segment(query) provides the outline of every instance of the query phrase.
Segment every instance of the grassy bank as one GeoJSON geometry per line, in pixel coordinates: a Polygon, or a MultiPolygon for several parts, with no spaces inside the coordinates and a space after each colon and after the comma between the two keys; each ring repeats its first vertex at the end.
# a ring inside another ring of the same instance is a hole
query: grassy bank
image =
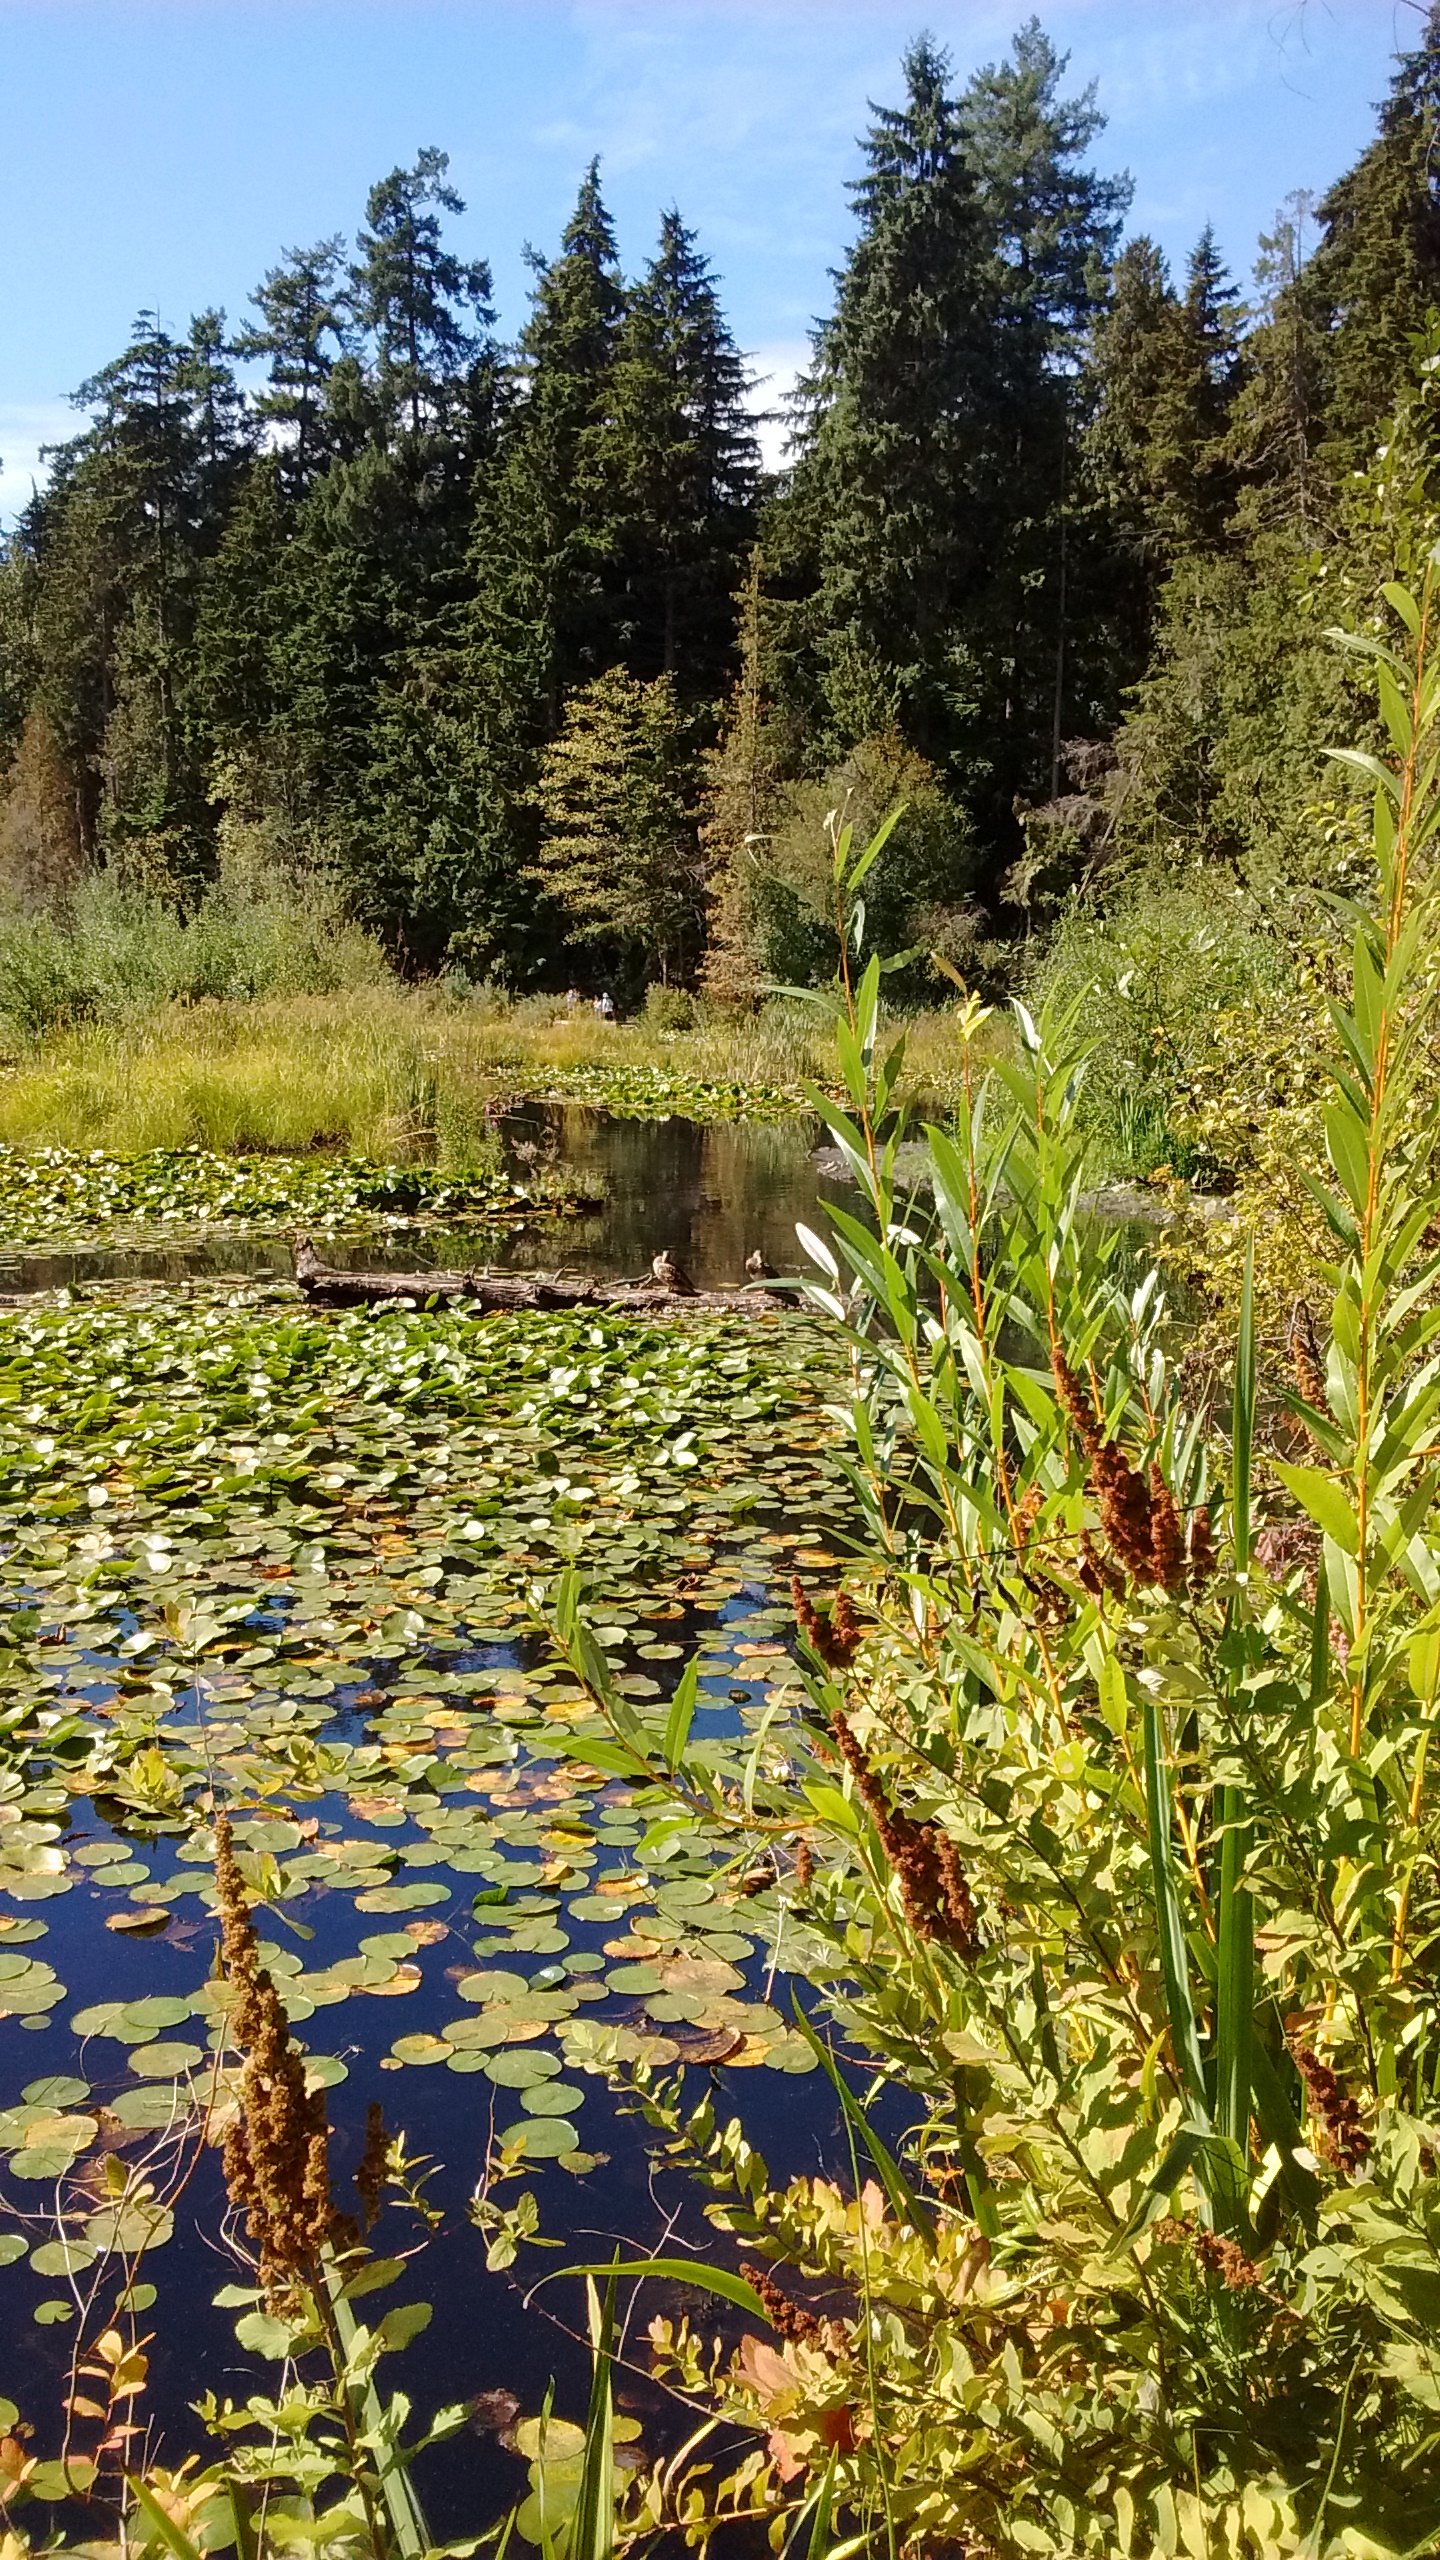
{"type": "MultiPolygon", "coordinates": [[[[783,1008],[667,1034],[637,1023],[607,1024],[540,999],[505,1009],[387,981],[341,993],[159,1006],[112,1022],[82,1022],[14,1053],[0,1075],[0,1140],[23,1146],[60,1145],[128,1152],[193,1145],[237,1153],[334,1147],[383,1161],[419,1158],[465,1167],[485,1146],[487,1105],[503,1095],[555,1095],[636,1110],[682,1111],[709,1118],[799,1108],[803,1079],[826,1072],[820,1036],[783,1008]]],[[[937,1011],[914,1024],[911,1071],[917,1084],[944,1084],[959,1058],[950,1013],[937,1011]]]]}

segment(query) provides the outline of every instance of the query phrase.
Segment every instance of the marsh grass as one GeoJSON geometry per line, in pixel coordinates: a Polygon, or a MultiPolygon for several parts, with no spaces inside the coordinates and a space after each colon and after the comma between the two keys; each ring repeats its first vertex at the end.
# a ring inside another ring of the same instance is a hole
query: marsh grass
{"type": "MultiPolygon", "coordinates": [[[[483,996],[458,1000],[442,988],[409,988],[391,979],[341,992],[243,1001],[170,1002],[109,1021],[83,1021],[15,1049],[0,1076],[0,1140],[23,1146],[58,1145],[123,1153],[197,1145],[229,1154],[331,1147],[381,1160],[429,1159],[458,1168],[487,1160],[486,1104],[503,1095],[562,1092],[573,1079],[586,1099],[603,1103],[608,1077],[661,1076],[654,1107],[706,1116],[716,1108],[741,1109],[747,1091],[800,1107],[802,1082],[821,1071],[820,1050],[807,1020],[777,1006],[751,1018],[710,1020],[684,1032],[659,1032],[643,1023],[604,1024],[587,1009],[568,1018],[551,998],[506,1005],[483,996]]],[[[918,1020],[912,1044],[916,1084],[942,1088],[952,1070],[951,1015],[939,1013],[918,1020]]]]}

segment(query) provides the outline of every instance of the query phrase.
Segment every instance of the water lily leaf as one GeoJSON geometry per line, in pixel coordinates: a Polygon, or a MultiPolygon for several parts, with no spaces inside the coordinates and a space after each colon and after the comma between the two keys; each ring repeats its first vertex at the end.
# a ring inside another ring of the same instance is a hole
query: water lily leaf
{"type": "Polygon", "coordinates": [[[43,2108],[64,2109],[78,2105],[90,2095],[89,2083],[72,2076],[52,2075],[28,2083],[21,2093],[26,2104],[43,2108]]]}
{"type": "Polygon", "coordinates": [[[817,2067],[818,2057],[804,2038],[792,2032],[786,2032],[769,2043],[763,2057],[766,2068],[792,2075],[801,2075],[817,2067]]]}
{"type": "Polygon", "coordinates": [[[435,2064],[447,2060],[452,2049],[443,2039],[425,2032],[400,2037],[391,2046],[390,2051],[401,2062],[414,2065],[435,2064]]]}
{"type": "Polygon", "coordinates": [[[507,2003],[524,1996],[530,1988],[527,1977],[513,1971],[498,1968],[463,1976],[456,1984],[457,1993],[463,1999],[476,2002],[507,2003]]]}
{"type": "Polygon", "coordinates": [[[545,2460],[546,2465],[573,2460],[584,2455],[586,2431],[573,2422],[552,2417],[547,2419],[534,2418],[523,2420],[513,2428],[511,2438],[516,2452],[529,2461],[545,2460]]]}
{"type": "Polygon", "coordinates": [[[12,2174],[19,2179],[53,2182],[64,2176],[74,2162],[79,2146],[60,2145],[52,2147],[24,2147],[12,2154],[10,2165],[12,2174]]]}
{"type": "Polygon", "coordinates": [[[368,1912],[390,1912],[427,1907],[443,1903],[451,1898],[450,1888],[441,1884],[417,1882],[385,1886],[356,1895],[356,1908],[368,1912]]]}
{"type": "Polygon", "coordinates": [[[122,2003],[117,2002],[95,2004],[75,2014],[70,2022],[73,2031],[82,2038],[94,2035],[109,2035],[121,2012],[122,2003]]]}
{"type": "Polygon", "coordinates": [[[502,2051],[492,2056],[486,2064],[487,2075],[498,2085],[514,2089],[526,2089],[559,2075],[562,2065],[551,2053],[533,2053],[502,2051]]]}
{"type": "MultiPolygon", "coordinates": [[[[41,2243],[30,2252],[30,2262],[35,2271],[43,2276],[65,2276],[81,2272],[95,2262],[98,2253],[91,2243],[76,2237],[41,2243]]],[[[24,2244],[20,2241],[12,2255],[24,2254],[24,2244]]]]}
{"type": "Polygon", "coordinates": [[[565,2116],[575,2112],[583,2103],[584,2092],[560,2080],[539,2083],[521,2090],[521,2105],[526,2112],[540,2117],[565,2116]]]}
{"type": "Polygon", "coordinates": [[[19,2233],[0,2233],[0,2266],[11,2264],[25,2256],[27,2243],[19,2233]]]}
{"type": "Polygon", "coordinates": [[[205,2057],[203,2049],[193,2043],[159,2041],[138,2047],[132,2054],[130,2068],[136,2076],[146,2078],[174,2078],[203,2064],[205,2057]]]}
{"type": "Polygon", "coordinates": [[[534,2158],[557,2158],[580,2147],[576,2128],[565,2118],[524,2117],[516,2123],[505,2128],[498,2138],[504,2148],[522,2151],[526,2156],[534,2158]]]}
{"type": "Polygon", "coordinates": [[[150,2199],[139,2198],[114,2207],[107,2207],[86,2222],[86,2237],[102,2252],[116,2250],[129,2254],[163,2246],[173,2234],[173,2213],[150,2199]]]}
{"type": "Polygon", "coordinates": [[[122,2125],[132,2129],[157,2129],[184,2119],[192,2103],[189,2092],[178,2088],[172,2080],[122,2091],[109,2105],[108,2112],[122,2125]]]}
{"type": "Polygon", "coordinates": [[[305,2059],[305,2084],[308,2091],[338,2086],[349,2078],[348,2066],[340,2057],[329,2055],[310,2055],[305,2059]]]}
{"type": "Polygon", "coordinates": [[[666,1986],[666,1974],[659,1965],[645,1962],[615,1964],[605,1976],[607,1988],[612,1992],[641,1995],[662,1992],[666,1986]]]}

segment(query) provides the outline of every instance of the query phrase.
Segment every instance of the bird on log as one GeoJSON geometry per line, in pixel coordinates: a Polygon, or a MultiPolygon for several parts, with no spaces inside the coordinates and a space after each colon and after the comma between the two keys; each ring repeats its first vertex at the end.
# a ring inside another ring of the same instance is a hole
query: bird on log
{"type": "Polygon", "coordinates": [[[301,1236],[294,1247],[295,1278],[303,1298],[316,1305],[342,1307],[404,1302],[420,1305],[455,1302],[478,1314],[533,1310],[614,1309],[643,1314],[718,1311],[758,1314],[773,1310],[776,1301],[756,1286],[700,1292],[664,1251],[653,1256],[650,1278],[642,1281],[611,1281],[558,1274],[436,1270],[411,1272],[335,1269],[323,1264],[310,1238],[301,1236]]]}

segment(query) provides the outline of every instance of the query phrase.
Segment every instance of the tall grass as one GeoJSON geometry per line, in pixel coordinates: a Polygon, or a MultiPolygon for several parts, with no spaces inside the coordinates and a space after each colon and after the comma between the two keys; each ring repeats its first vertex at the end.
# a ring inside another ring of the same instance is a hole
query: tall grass
{"type": "Polygon", "coordinates": [[[759,1083],[792,1082],[810,1070],[809,1049],[786,1024],[714,1028],[660,1039],[636,1026],[601,1025],[588,1014],[568,1022],[540,1003],[505,1012],[448,1001],[441,990],[408,989],[391,980],[338,995],[164,1006],[62,1030],[17,1059],[0,1075],[0,1139],[23,1145],[59,1144],[125,1153],[194,1143],[234,1152],[339,1147],[388,1160],[409,1155],[466,1161],[492,1096],[541,1086],[554,1070],[659,1066],[687,1076],[759,1083]]]}
{"type": "MultiPolygon", "coordinates": [[[[570,1013],[556,996],[519,998],[462,981],[407,987],[391,973],[378,946],[336,912],[323,888],[236,858],[190,915],[108,874],[80,884],[65,912],[0,915],[0,1141],[134,1152],[196,1144],[226,1152],[297,1151],[330,1146],[387,1160],[411,1157],[464,1165],[484,1151],[487,1104],[504,1092],[535,1092],[578,1071],[661,1070],[682,1088],[687,1082],[795,1088],[825,1071],[808,1009],[776,1002],[753,1015],[707,1012],[688,999],[653,1002],[631,1023],[601,1022],[586,1003],[570,1013]]],[[[917,1017],[912,1040],[916,1084],[942,1090],[959,1063],[952,1012],[917,1017]]]]}

